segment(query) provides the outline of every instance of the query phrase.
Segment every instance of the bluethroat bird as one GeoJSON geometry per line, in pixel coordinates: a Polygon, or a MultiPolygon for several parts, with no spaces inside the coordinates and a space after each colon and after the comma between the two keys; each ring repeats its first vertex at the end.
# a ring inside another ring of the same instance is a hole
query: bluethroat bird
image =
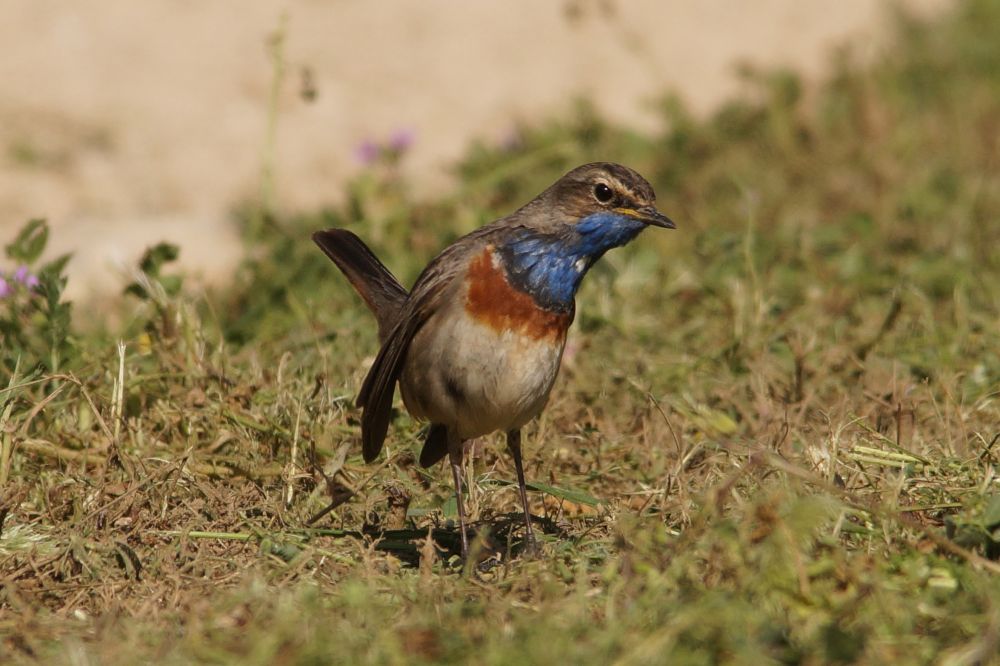
{"type": "Polygon", "coordinates": [[[568,330],[575,316],[575,295],[587,270],[607,251],[630,242],[649,225],[673,229],[674,223],[654,207],[655,194],[649,183],[634,170],[615,163],[592,163],[573,169],[536,198],[508,216],[473,231],[446,248],[423,270],[409,293],[356,235],[341,228],[315,232],[313,239],[343,273],[376,316],[381,348],[361,387],[356,404],[362,408],[363,459],[369,463],[380,454],[388,429],[395,387],[399,383],[404,404],[412,416],[431,422],[419,463],[426,468],[449,456],[455,486],[463,557],[468,553],[461,470],[464,442],[497,431],[504,431],[516,472],[529,550],[535,549],[522,462],[520,429],[543,410],[557,375],[568,330]]]}

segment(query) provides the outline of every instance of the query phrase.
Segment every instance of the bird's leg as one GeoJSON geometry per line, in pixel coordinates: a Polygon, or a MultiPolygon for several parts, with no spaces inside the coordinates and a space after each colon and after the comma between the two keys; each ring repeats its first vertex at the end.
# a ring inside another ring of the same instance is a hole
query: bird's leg
{"type": "Polygon", "coordinates": [[[513,457],[515,466],[526,531],[525,536],[525,550],[530,554],[536,554],[538,549],[532,527],[522,461],[520,429],[516,429],[507,432],[507,444],[513,457]]]}
{"type": "Polygon", "coordinates": [[[459,438],[455,437],[449,431],[448,442],[448,451],[455,489],[457,510],[458,514],[461,540],[461,553],[463,560],[467,559],[469,551],[468,539],[466,529],[466,520],[463,503],[462,490],[462,477],[463,441],[459,438]]]}

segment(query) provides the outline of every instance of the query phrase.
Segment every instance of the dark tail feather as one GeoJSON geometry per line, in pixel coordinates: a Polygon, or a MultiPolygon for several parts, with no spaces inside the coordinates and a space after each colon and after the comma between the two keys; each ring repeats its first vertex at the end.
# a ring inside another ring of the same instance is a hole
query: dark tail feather
{"type": "Polygon", "coordinates": [[[419,462],[422,467],[427,468],[432,466],[446,456],[448,452],[448,447],[447,430],[446,426],[439,424],[432,424],[428,433],[421,453],[419,462]]]}
{"type": "Polygon", "coordinates": [[[371,251],[358,236],[349,231],[341,229],[328,229],[316,232],[312,236],[313,240],[344,274],[374,314],[378,323],[380,341],[384,340],[395,324],[400,310],[407,297],[408,293],[385,266],[371,251]]]}

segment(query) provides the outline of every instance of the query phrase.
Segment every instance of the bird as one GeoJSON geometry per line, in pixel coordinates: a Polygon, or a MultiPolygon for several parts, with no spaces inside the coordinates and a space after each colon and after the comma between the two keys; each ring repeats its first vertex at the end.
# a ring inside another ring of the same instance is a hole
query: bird
{"type": "Polygon", "coordinates": [[[365,462],[376,460],[387,436],[397,383],[409,414],[430,423],[418,462],[426,468],[448,457],[454,483],[463,560],[469,552],[461,469],[466,441],[502,431],[514,463],[523,515],[525,551],[538,552],[528,504],[521,445],[521,429],[544,410],[559,369],[569,327],[575,318],[575,296],[586,273],[608,250],[625,245],[650,226],[675,229],[675,223],[655,207],[656,197],[651,184],[633,169],[611,162],[594,162],[572,169],[538,196],[510,214],[468,233],[440,252],[419,275],[409,292],[356,234],[337,227],[313,233],[314,243],[333,261],[376,317],[380,349],[360,388],[355,405],[362,409],[361,426],[362,451],[365,462]]]}

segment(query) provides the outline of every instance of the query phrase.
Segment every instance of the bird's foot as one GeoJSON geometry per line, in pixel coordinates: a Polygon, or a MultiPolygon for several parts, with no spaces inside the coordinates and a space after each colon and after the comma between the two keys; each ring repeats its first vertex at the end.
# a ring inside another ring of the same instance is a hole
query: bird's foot
{"type": "Polygon", "coordinates": [[[521,545],[519,555],[522,559],[529,560],[534,560],[541,559],[544,551],[532,532],[528,532],[521,545]]]}

